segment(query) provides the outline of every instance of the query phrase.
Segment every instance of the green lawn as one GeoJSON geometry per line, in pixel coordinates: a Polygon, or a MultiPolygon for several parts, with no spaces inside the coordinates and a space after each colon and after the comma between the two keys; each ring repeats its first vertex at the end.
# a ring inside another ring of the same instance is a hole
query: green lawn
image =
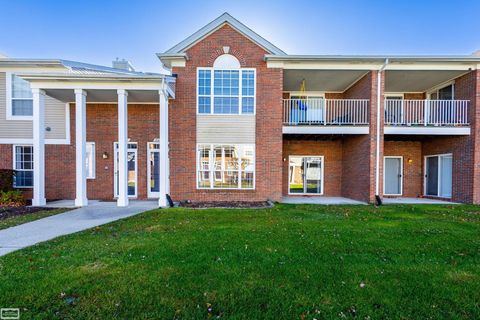
{"type": "Polygon", "coordinates": [[[480,319],[480,206],[384,206],[378,209],[371,206],[334,206],[278,205],[274,208],[258,210],[210,209],[206,210],[176,209],[151,211],[132,218],[38,245],[0,258],[0,307],[20,307],[24,318],[101,319],[117,318],[126,319],[202,319],[219,317],[227,319],[443,319],[480,319]]]}
{"type": "Polygon", "coordinates": [[[59,209],[49,210],[44,210],[33,213],[29,213],[27,214],[16,216],[0,220],[0,230],[4,229],[29,222],[35,220],[64,212],[70,209],[60,208],[59,209]]]}

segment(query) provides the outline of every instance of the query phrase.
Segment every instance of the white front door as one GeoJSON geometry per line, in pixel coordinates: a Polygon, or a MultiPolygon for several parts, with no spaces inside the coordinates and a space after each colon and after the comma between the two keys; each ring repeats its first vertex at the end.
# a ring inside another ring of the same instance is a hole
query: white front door
{"type": "Polygon", "coordinates": [[[447,154],[443,155],[425,156],[425,194],[431,196],[435,196],[447,198],[451,198],[452,194],[452,169],[453,163],[451,154],[447,154]]]}
{"type": "Polygon", "coordinates": [[[402,179],[403,165],[403,158],[398,156],[385,156],[384,159],[384,195],[402,195],[402,183],[403,177],[402,179]]]}
{"type": "MultiPolygon", "coordinates": [[[[128,143],[127,156],[127,165],[128,171],[127,175],[128,191],[128,197],[133,198],[137,197],[137,143],[128,143]]],[[[118,198],[118,185],[119,181],[118,176],[118,142],[114,142],[114,196],[118,198]]]]}

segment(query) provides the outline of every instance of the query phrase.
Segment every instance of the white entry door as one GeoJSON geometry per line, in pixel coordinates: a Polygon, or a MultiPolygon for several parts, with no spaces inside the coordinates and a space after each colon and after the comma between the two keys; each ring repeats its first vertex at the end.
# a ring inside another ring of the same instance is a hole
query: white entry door
{"type": "Polygon", "coordinates": [[[431,196],[435,196],[447,198],[451,198],[452,194],[452,169],[453,163],[451,154],[447,154],[443,155],[425,156],[425,194],[431,196]]]}
{"type": "MultiPolygon", "coordinates": [[[[127,165],[128,171],[127,175],[128,191],[128,197],[133,198],[137,197],[137,143],[128,143],[127,156],[127,165]]],[[[114,142],[114,147],[114,196],[118,197],[119,182],[118,175],[118,142],[114,142]]]]}
{"type": "Polygon", "coordinates": [[[403,158],[398,156],[385,156],[384,159],[384,195],[402,195],[403,169],[403,158]]]}

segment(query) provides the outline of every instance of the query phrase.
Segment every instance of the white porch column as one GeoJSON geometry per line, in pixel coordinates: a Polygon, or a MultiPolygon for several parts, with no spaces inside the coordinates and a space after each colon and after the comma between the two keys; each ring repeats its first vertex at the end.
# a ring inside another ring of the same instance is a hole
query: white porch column
{"type": "Polygon", "coordinates": [[[75,206],[84,206],[88,205],[87,192],[86,179],[87,173],[85,161],[86,157],[86,91],[79,89],[74,89],[76,102],[75,109],[75,120],[76,142],[76,191],[75,206]]]}
{"type": "Polygon", "coordinates": [[[161,207],[167,207],[167,201],[166,196],[169,191],[170,184],[169,175],[169,161],[168,140],[169,142],[168,133],[168,96],[165,90],[159,90],[159,122],[160,126],[159,130],[160,164],[159,173],[160,177],[159,182],[160,180],[159,190],[160,188],[159,205],[161,207]]]}
{"type": "Polygon", "coordinates": [[[45,92],[37,88],[32,89],[33,99],[33,164],[34,168],[33,181],[33,194],[32,205],[37,206],[46,205],[45,190],[45,92]]]}
{"type": "Polygon", "coordinates": [[[118,166],[118,193],[117,206],[122,207],[128,206],[128,162],[127,158],[128,138],[128,108],[127,104],[128,92],[123,89],[117,90],[118,96],[118,166]]]}

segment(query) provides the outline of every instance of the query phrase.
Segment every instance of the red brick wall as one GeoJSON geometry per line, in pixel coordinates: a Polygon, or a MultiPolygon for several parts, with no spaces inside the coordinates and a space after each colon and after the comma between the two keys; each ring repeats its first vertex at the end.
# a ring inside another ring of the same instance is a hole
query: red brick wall
{"type": "MultiPolygon", "coordinates": [[[[384,141],[384,156],[403,156],[403,171],[402,175],[403,183],[403,197],[417,197],[423,194],[423,173],[422,143],[419,141],[384,141]],[[409,164],[409,158],[411,161],[409,164]]],[[[380,192],[383,193],[383,188],[380,192]]]]}
{"type": "Polygon", "coordinates": [[[169,122],[170,133],[171,181],[171,194],[174,200],[211,201],[223,201],[236,200],[240,201],[279,200],[282,194],[282,111],[283,71],[279,69],[268,69],[263,59],[266,51],[249,40],[229,26],[225,25],[186,51],[189,57],[185,67],[174,67],[172,72],[177,75],[176,98],[172,103],[169,122]],[[251,191],[231,190],[196,190],[196,67],[211,67],[215,59],[222,54],[224,46],[230,46],[230,53],[238,58],[242,67],[256,68],[257,75],[256,92],[256,189],[251,191]]]}
{"type": "Polygon", "coordinates": [[[342,140],[340,139],[331,141],[313,140],[303,140],[292,138],[285,138],[283,145],[283,157],[287,160],[283,162],[283,194],[288,195],[288,186],[289,164],[288,160],[290,155],[324,156],[324,196],[341,196],[342,161],[342,140]]]}
{"type": "Polygon", "coordinates": [[[470,110],[469,114],[471,126],[471,135],[465,136],[449,136],[444,137],[440,136],[434,137],[423,143],[422,152],[423,156],[448,153],[452,153],[453,158],[452,189],[452,201],[470,203],[480,203],[480,148],[474,148],[478,143],[480,136],[478,125],[480,117],[480,110],[478,110],[480,105],[480,73],[477,71],[472,71],[455,80],[455,99],[463,99],[470,100],[470,110]]]}
{"type": "MultiPolygon", "coordinates": [[[[87,180],[87,198],[94,199],[113,200],[114,156],[113,143],[117,141],[118,131],[117,108],[116,104],[87,104],[87,142],[95,142],[96,160],[96,178],[87,180]],[[108,153],[108,159],[101,158],[104,152],[108,153]]],[[[55,199],[75,199],[75,107],[73,103],[70,107],[71,145],[46,145],[45,150],[46,156],[45,167],[46,198],[50,200],[55,199]]],[[[159,136],[159,116],[158,105],[128,105],[129,138],[138,145],[137,174],[137,189],[138,199],[147,199],[147,142],[151,142],[159,136]]],[[[8,168],[12,168],[12,145],[0,145],[0,163],[8,168]]],[[[24,189],[29,197],[31,197],[31,190],[24,189]]]]}
{"type": "MultiPolygon", "coordinates": [[[[344,99],[370,99],[370,105],[369,111],[370,133],[367,135],[361,135],[347,136],[344,138],[343,151],[342,193],[343,196],[363,201],[374,202],[375,198],[375,173],[376,141],[376,97],[377,75],[376,71],[371,71],[351,87],[344,94],[344,99]]],[[[383,134],[383,113],[381,113],[382,119],[381,133],[383,134]]],[[[382,138],[381,149],[381,159],[383,152],[383,140],[382,138]]],[[[383,94],[383,80],[382,82],[382,96],[383,94]]]]}
{"type": "Polygon", "coordinates": [[[405,93],[404,95],[404,99],[409,100],[421,100],[425,99],[425,94],[423,93],[405,93]]]}

